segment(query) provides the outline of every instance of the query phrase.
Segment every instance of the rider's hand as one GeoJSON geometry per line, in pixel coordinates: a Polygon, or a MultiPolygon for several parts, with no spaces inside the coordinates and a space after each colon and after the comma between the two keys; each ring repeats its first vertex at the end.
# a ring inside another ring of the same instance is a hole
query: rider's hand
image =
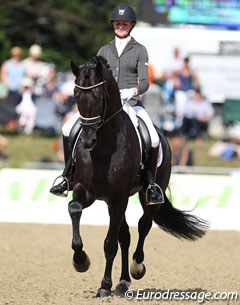
{"type": "Polygon", "coordinates": [[[128,89],[124,89],[120,90],[121,99],[124,101],[130,101],[128,100],[132,99],[133,96],[137,95],[137,89],[135,88],[132,88],[128,89]]]}

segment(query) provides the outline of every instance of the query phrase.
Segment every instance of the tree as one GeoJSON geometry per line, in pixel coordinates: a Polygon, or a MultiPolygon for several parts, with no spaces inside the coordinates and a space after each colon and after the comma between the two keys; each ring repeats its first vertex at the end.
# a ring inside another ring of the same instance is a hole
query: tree
{"type": "MultiPolygon", "coordinates": [[[[0,0],[0,28],[4,30],[0,32],[0,61],[3,62],[8,56],[10,47],[18,45],[24,48],[24,56],[27,56],[28,48],[34,43],[40,44],[43,48],[43,60],[49,62],[53,62],[58,70],[65,70],[69,68],[69,63],[71,59],[75,60],[78,64],[85,62],[95,55],[100,46],[104,44],[112,38],[112,29],[109,21],[112,10],[120,1],[108,0],[103,1],[101,0],[90,1],[78,0],[45,0],[41,1],[35,0],[10,0],[6,1],[0,0]]],[[[128,1],[128,3],[136,8],[136,0],[128,1]]]]}

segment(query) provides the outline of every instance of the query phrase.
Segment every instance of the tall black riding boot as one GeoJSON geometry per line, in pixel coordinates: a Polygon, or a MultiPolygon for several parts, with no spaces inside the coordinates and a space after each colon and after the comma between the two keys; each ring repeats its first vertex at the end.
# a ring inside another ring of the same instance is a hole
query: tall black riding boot
{"type": "Polygon", "coordinates": [[[72,153],[70,147],[69,141],[69,137],[63,136],[63,147],[64,153],[65,167],[63,172],[61,176],[56,178],[50,191],[52,194],[63,197],[67,197],[68,191],[72,190],[73,179],[74,171],[74,165],[72,157],[72,153]],[[56,180],[61,177],[62,177],[63,180],[58,184],[54,185],[56,181],[56,180]]]}
{"type": "Polygon", "coordinates": [[[161,204],[164,203],[164,197],[163,192],[161,188],[158,184],[155,183],[157,168],[158,155],[159,151],[159,145],[158,147],[150,149],[148,160],[146,165],[148,182],[149,184],[146,191],[146,197],[147,205],[157,204],[161,204]]]}

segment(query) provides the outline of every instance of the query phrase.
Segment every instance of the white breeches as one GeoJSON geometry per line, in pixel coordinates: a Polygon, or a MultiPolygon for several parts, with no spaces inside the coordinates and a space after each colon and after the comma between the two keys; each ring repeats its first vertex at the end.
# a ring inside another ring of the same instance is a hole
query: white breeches
{"type": "MultiPolygon", "coordinates": [[[[158,146],[159,144],[159,137],[148,114],[144,108],[139,106],[134,106],[132,107],[137,115],[143,119],[149,131],[151,139],[151,146],[154,148],[158,146]]],[[[62,131],[63,135],[64,136],[68,137],[73,126],[79,117],[79,112],[76,112],[70,119],[66,121],[62,127],[62,131]]]]}
{"type": "Polygon", "coordinates": [[[137,116],[141,117],[147,126],[147,128],[150,134],[151,142],[151,147],[156,148],[160,143],[158,133],[157,133],[155,128],[150,117],[149,116],[147,112],[143,107],[139,106],[135,106],[131,107],[133,108],[137,115],[137,116]]]}

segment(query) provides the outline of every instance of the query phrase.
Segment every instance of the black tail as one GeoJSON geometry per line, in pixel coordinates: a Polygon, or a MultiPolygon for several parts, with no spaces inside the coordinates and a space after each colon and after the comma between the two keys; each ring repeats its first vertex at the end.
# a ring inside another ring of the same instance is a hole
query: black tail
{"type": "Polygon", "coordinates": [[[173,207],[171,203],[165,195],[165,203],[161,205],[161,206],[153,220],[160,228],[176,237],[181,239],[194,240],[201,238],[206,232],[209,226],[208,222],[196,216],[192,215],[185,211],[181,211],[173,207]]]}

